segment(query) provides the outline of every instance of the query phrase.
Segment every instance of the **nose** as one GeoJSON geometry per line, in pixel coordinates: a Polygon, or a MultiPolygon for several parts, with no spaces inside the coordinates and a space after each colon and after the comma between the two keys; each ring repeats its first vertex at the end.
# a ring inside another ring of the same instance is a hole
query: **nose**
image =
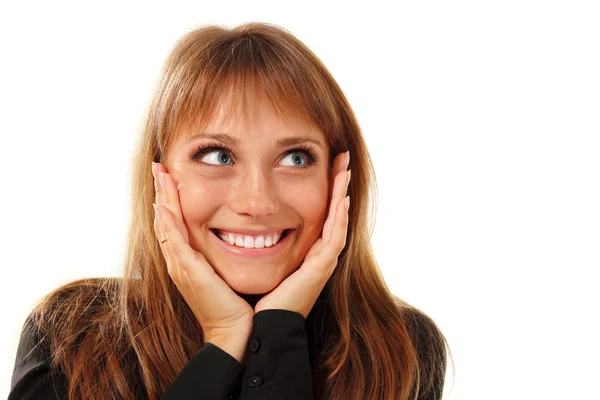
{"type": "Polygon", "coordinates": [[[279,212],[279,203],[277,198],[276,191],[269,173],[264,171],[260,168],[254,168],[244,171],[237,183],[232,188],[233,192],[231,206],[232,210],[241,215],[245,214],[256,218],[260,218],[279,212]]]}

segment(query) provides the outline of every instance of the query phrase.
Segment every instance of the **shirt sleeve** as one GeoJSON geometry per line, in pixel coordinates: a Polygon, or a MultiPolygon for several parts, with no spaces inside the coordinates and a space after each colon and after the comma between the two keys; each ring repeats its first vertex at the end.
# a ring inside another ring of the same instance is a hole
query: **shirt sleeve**
{"type": "Polygon", "coordinates": [[[276,309],[260,311],[254,315],[253,325],[245,358],[245,369],[241,384],[241,398],[245,400],[268,400],[272,399],[283,400],[313,400],[312,383],[312,377],[304,315],[296,312],[276,309]]]}
{"type": "Polygon", "coordinates": [[[208,399],[212,400],[229,399],[230,394],[235,391],[243,372],[244,367],[231,355],[212,343],[206,342],[200,351],[190,361],[177,376],[171,385],[161,398],[161,400],[188,400],[208,399]]]}

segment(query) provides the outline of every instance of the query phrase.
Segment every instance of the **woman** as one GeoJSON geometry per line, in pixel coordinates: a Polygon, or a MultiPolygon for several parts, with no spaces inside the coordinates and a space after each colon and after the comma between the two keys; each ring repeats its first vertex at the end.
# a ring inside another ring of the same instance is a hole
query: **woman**
{"type": "Polygon", "coordinates": [[[148,115],[134,169],[133,210],[125,278],[84,279],[66,285],[47,295],[26,320],[19,346],[9,399],[205,399],[235,398],[254,399],[440,399],[444,383],[447,342],[435,323],[427,315],[391,294],[380,273],[370,243],[369,202],[375,182],[372,164],[354,114],[336,82],[315,55],[289,32],[270,24],[250,23],[229,30],[211,25],[191,32],[178,42],[166,63],[148,115]]]}

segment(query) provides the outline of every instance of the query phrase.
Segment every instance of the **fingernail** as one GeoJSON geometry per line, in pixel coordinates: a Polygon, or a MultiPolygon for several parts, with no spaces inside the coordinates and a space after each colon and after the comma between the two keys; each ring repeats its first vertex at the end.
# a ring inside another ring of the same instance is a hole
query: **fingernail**
{"type": "Polygon", "coordinates": [[[160,185],[163,190],[166,188],[166,181],[165,174],[163,172],[159,172],[159,179],[160,185]]]}

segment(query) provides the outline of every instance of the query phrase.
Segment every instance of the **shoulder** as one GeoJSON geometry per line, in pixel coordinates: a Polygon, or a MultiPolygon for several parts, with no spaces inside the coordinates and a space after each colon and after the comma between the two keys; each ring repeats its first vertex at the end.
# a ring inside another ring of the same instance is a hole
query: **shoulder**
{"type": "Polygon", "coordinates": [[[107,278],[88,278],[76,280],[62,285],[48,293],[38,302],[30,316],[35,324],[39,324],[45,322],[51,322],[50,328],[57,327],[57,322],[74,322],[72,321],[60,321],[63,316],[72,315],[74,311],[79,310],[82,315],[91,315],[101,307],[112,304],[118,299],[119,289],[122,284],[122,278],[105,277],[107,278]]]}
{"type": "Polygon", "coordinates": [[[32,314],[29,314],[26,319],[22,327],[20,335],[16,358],[19,365],[19,361],[28,360],[36,364],[46,361],[49,357],[49,349],[43,335],[33,321],[32,314]]]}
{"type": "Polygon", "coordinates": [[[35,378],[39,380],[40,374],[60,375],[61,369],[55,357],[58,349],[61,354],[67,349],[74,348],[94,321],[111,309],[110,305],[117,299],[118,289],[123,279],[115,278],[88,278],[70,282],[55,289],[45,295],[36,305],[26,318],[22,326],[12,378],[11,387],[33,384],[35,378]]]}
{"type": "Polygon", "coordinates": [[[89,278],[76,280],[60,286],[43,296],[26,318],[21,331],[21,340],[26,343],[35,342],[43,342],[48,334],[59,332],[67,325],[76,322],[71,318],[77,310],[81,311],[80,315],[88,317],[93,310],[111,303],[117,299],[118,290],[122,282],[122,278],[89,278]]]}
{"type": "Polygon", "coordinates": [[[55,289],[46,295],[36,308],[40,308],[40,306],[55,306],[56,303],[52,305],[47,304],[49,300],[58,301],[59,305],[66,301],[73,300],[79,300],[88,297],[96,301],[105,301],[117,294],[118,290],[123,282],[123,278],[109,277],[99,277],[97,278],[86,278],[73,281],[65,284],[55,289]]]}
{"type": "Polygon", "coordinates": [[[33,331],[39,331],[38,334],[46,334],[56,339],[64,334],[68,335],[76,331],[81,331],[96,319],[100,319],[108,313],[118,308],[116,304],[119,300],[120,288],[124,279],[111,277],[104,277],[100,278],[88,278],[76,280],[63,285],[46,294],[37,304],[27,319],[28,323],[33,331]]]}
{"type": "Polygon", "coordinates": [[[416,308],[409,306],[405,306],[400,308],[403,317],[409,333],[414,344],[420,347],[429,347],[431,346],[443,348],[445,338],[438,326],[431,317],[424,312],[416,308]]]}
{"type": "MultiPolygon", "coordinates": [[[[21,330],[11,381],[11,394],[19,394],[43,384],[51,378],[61,378],[56,369],[53,368],[50,346],[48,337],[39,328],[34,319],[33,314],[29,314],[24,323],[21,330]]],[[[60,381],[54,381],[54,386],[58,387],[60,381]]]]}
{"type": "Polygon", "coordinates": [[[404,306],[400,308],[404,321],[418,358],[420,375],[420,392],[429,394],[426,398],[439,399],[442,395],[445,377],[447,357],[447,342],[445,337],[440,329],[433,319],[424,312],[416,308],[409,306],[404,306]]]}
{"type": "Polygon", "coordinates": [[[110,310],[111,306],[118,298],[118,289],[123,280],[119,278],[87,278],[70,282],[55,289],[43,296],[26,318],[22,328],[20,341],[23,345],[34,344],[40,349],[49,351],[61,337],[67,337],[75,331],[83,330],[84,321],[88,322],[110,310]]]}

